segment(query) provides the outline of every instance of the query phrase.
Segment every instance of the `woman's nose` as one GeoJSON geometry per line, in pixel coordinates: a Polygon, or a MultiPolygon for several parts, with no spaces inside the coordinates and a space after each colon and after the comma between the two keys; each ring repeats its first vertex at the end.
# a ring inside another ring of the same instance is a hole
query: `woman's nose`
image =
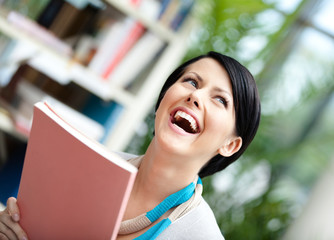
{"type": "Polygon", "coordinates": [[[196,106],[194,107],[201,108],[201,104],[200,99],[197,92],[194,92],[192,93],[188,96],[187,101],[190,104],[192,104],[196,106]]]}
{"type": "MultiPolygon", "coordinates": [[[[196,107],[198,108],[199,106],[198,102],[195,100],[193,102],[196,107]]],[[[190,96],[187,100],[187,102],[192,102],[192,100],[190,96]]]]}

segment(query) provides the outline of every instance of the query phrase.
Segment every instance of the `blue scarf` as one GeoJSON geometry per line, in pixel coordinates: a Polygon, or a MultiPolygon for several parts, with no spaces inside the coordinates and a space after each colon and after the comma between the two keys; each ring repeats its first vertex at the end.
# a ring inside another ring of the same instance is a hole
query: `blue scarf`
{"type": "Polygon", "coordinates": [[[197,180],[191,183],[186,187],[182,189],[177,192],[172,194],[166,198],[159,204],[155,208],[148,212],[129,220],[123,221],[121,227],[119,234],[129,234],[138,231],[147,227],[156,221],[164,214],[170,209],[176,207],[176,209],[166,218],[162,220],[153,226],[144,233],[136,238],[136,240],[152,240],[157,238],[170,224],[183,215],[188,212],[199,204],[202,191],[202,183],[200,178],[198,176],[197,180]]]}

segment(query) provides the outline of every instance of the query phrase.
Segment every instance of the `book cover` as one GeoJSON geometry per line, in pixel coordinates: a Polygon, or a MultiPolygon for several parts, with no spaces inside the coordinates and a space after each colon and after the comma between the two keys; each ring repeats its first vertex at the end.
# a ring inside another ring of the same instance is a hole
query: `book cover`
{"type": "Polygon", "coordinates": [[[135,167],[109,151],[101,144],[88,138],[68,124],[44,102],[38,102],[34,108],[34,116],[26,153],[18,195],[18,201],[21,217],[20,223],[30,239],[112,239],[116,238],[137,171],[135,167]]]}

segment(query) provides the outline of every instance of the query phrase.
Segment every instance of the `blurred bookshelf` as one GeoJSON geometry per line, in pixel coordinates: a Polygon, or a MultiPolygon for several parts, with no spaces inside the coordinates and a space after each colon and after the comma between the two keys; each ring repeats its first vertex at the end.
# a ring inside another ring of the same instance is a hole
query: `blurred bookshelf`
{"type": "MultiPolygon", "coordinates": [[[[79,113],[97,123],[96,126],[102,127],[102,133],[95,137],[113,151],[124,150],[142,121],[151,109],[164,82],[172,70],[179,64],[186,52],[190,32],[194,26],[194,22],[190,15],[194,0],[138,0],[118,1],[114,0],[98,1],[80,1],[80,7],[70,1],[49,0],[34,19],[0,5],[0,47],[1,51],[0,56],[0,96],[19,109],[19,102],[29,102],[31,111],[33,103],[46,97],[79,113]],[[33,96],[33,100],[15,96],[19,93],[27,98],[33,96]]],[[[87,129],[92,127],[87,125],[87,129]]]]}

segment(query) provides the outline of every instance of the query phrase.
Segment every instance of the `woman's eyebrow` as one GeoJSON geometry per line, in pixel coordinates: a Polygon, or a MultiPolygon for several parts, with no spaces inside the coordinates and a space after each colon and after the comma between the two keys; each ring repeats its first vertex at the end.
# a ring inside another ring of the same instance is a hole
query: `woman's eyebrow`
{"type": "Polygon", "coordinates": [[[222,89],[218,87],[214,87],[214,91],[221,93],[224,93],[227,94],[231,99],[232,97],[229,91],[222,89]]]}
{"type": "Polygon", "coordinates": [[[195,75],[197,79],[201,82],[203,82],[203,79],[198,73],[194,72],[188,72],[195,75]]]}
{"type": "MultiPolygon", "coordinates": [[[[229,91],[228,91],[216,86],[215,88],[214,86],[214,91],[221,93],[225,93],[226,94],[232,99],[232,96],[229,91]]],[[[203,79],[198,73],[194,72],[188,72],[195,75],[197,79],[201,82],[203,82],[203,79]]]]}

